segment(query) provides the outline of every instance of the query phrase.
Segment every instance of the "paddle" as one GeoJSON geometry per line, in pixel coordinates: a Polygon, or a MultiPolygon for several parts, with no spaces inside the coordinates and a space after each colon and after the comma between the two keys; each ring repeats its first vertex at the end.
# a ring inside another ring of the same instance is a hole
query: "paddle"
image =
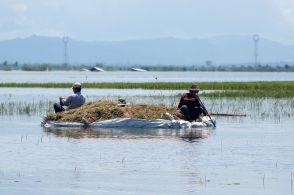
{"type": "Polygon", "coordinates": [[[247,115],[246,114],[242,114],[230,113],[217,113],[219,112],[212,113],[211,111],[210,115],[219,116],[233,116],[242,117],[246,117],[247,115]]]}
{"type": "Polygon", "coordinates": [[[216,125],[212,119],[210,115],[205,107],[203,103],[197,95],[197,97],[198,99],[200,104],[204,111],[207,115],[211,121],[214,127],[216,127],[216,125]]]}

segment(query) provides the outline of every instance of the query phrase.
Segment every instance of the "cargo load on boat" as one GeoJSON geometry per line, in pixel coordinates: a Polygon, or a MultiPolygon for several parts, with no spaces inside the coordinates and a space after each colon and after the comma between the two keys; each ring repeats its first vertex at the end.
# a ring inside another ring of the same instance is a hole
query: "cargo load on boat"
{"type": "Polygon", "coordinates": [[[210,118],[206,116],[202,116],[196,121],[191,122],[184,120],[183,116],[175,107],[159,105],[133,104],[118,104],[112,101],[104,100],[89,103],[79,108],[59,113],[48,113],[43,122],[41,123],[47,128],[92,128],[96,129],[103,128],[150,128],[173,129],[181,129],[209,127],[213,127],[214,118],[212,123],[210,118]]]}

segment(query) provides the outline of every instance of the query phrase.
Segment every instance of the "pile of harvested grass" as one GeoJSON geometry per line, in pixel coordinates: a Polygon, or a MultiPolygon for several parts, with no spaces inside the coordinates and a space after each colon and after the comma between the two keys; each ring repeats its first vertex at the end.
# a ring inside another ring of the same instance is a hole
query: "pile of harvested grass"
{"type": "Polygon", "coordinates": [[[97,121],[119,118],[126,118],[147,119],[157,119],[162,118],[164,113],[168,112],[177,119],[184,117],[179,113],[175,107],[168,107],[160,105],[144,105],[138,104],[122,106],[119,106],[115,103],[111,101],[105,100],[100,101],[88,103],[79,108],[70,110],[64,112],[58,113],[48,113],[47,120],[51,120],[55,121],[57,120],[75,122],[80,122],[84,118],[91,123],[97,121]]]}

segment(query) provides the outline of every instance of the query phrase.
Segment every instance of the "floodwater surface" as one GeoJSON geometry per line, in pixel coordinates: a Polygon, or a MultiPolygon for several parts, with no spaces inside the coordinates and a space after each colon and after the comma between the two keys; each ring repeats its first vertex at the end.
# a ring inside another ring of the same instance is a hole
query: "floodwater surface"
{"type": "MultiPolygon", "coordinates": [[[[2,194],[245,194],[292,194],[293,182],[291,175],[294,169],[293,121],[287,119],[281,123],[254,121],[247,119],[217,117],[217,129],[210,130],[208,138],[196,139],[190,142],[172,134],[164,136],[158,130],[136,130],[141,133],[129,131],[127,136],[119,136],[114,128],[108,136],[94,137],[89,134],[81,137],[75,135],[71,133],[57,132],[49,132],[40,127],[40,117],[34,116],[11,117],[7,116],[1,118],[0,133],[1,146],[0,151],[0,189],[2,194]]],[[[123,131],[118,134],[123,135],[123,131]]]]}
{"type": "MultiPolygon", "coordinates": [[[[207,99],[202,99],[209,111],[240,112],[246,113],[247,117],[216,117],[217,123],[217,128],[199,130],[197,139],[191,135],[189,131],[183,133],[181,130],[133,129],[86,130],[82,131],[72,130],[49,131],[41,127],[42,116],[48,109],[49,104],[43,104],[35,111],[21,113],[17,112],[8,113],[2,112],[0,116],[0,159],[0,194],[128,194],[222,194],[257,195],[261,194],[274,195],[278,194],[289,195],[293,194],[294,166],[294,123],[293,119],[294,113],[293,99],[252,99],[248,98],[222,99],[207,99]]],[[[6,106],[5,102],[19,103],[34,106],[34,102],[51,102],[61,90],[49,91],[47,97],[42,93],[42,89],[33,89],[29,92],[25,91],[11,90],[10,95],[0,94],[1,105],[6,106]],[[22,93],[26,93],[29,98],[23,99],[22,93]]],[[[148,91],[138,91],[136,102],[144,101],[145,95],[140,98],[139,93],[146,94],[155,103],[161,103],[172,104],[168,91],[163,91],[159,94],[148,91]]],[[[89,96],[102,97],[105,91],[94,90],[89,96]]],[[[106,96],[112,98],[111,94],[118,95],[115,91],[106,96]]]]}
{"type": "Polygon", "coordinates": [[[292,81],[294,77],[294,72],[155,72],[151,71],[143,72],[121,71],[102,72],[72,71],[28,71],[30,72],[22,71],[0,71],[0,82],[5,83],[13,83],[15,82],[20,83],[24,82],[33,83],[46,83],[51,82],[56,83],[67,82],[72,83],[76,81],[83,82],[196,82],[231,81],[292,81]]]}

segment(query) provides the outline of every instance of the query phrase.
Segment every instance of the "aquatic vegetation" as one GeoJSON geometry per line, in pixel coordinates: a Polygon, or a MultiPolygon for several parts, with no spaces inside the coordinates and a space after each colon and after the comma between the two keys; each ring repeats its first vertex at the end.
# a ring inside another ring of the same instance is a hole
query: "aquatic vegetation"
{"type": "Polygon", "coordinates": [[[0,103],[0,115],[31,115],[33,114],[42,115],[49,111],[52,111],[52,104],[54,104],[50,101],[46,101],[30,102],[26,102],[22,101],[20,102],[5,102],[0,103]]]}
{"type": "Polygon", "coordinates": [[[284,118],[289,118],[294,117],[294,100],[291,98],[278,98],[280,99],[272,98],[251,98],[245,97],[239,98],[241,97],[235,98],[236,97],[230,98],[221,98],[223,97],[218,98],[204,97],[203,101],[208,110],[212,112],[229,113],[239,113],[246,114],[250,118],[254,120],[261,120],[259,119],[266,120],[276,121],[278,122],[284,118]]]}
{"type": "MultiPolygon", "coordinates": [[[[225,113],[242,114],[246,114],[248,118],[259,120],[269,120],[280,121],[286,118],[294,117],[294,98],[279,98],[257,97],[248,97],[245,95],[242,97],[224,97],[220,95],[216,95],[212,93],[214,95],[208,94],[201,94],[200,97],[209,112],[225,113]]],[[[154,104],[159,107],[148,107],[148,108],[156,109],[167,106],[175,109],[179,100],[180,94],[176,95],[173,94],[169,96],[167,94],[163,95],[141,95],[113,96],[108,95],[104,96],[98,96],[95,98],[89,98],[89,103],[87,104],[94,106],[96,101],[104,102],[105,101],[117,102],[118,98],[124,98],[130,105],[141,104],[140,112],[132,113],[137,115],[138,118],[148,117],[155,118],[162,117],[159,115],[153,115],[145,110],[144,105],[150,105],[154,104]]],[[[46,99],[42,97],[42,99],[33,101],[31,99],[25,100],[23,99],[19,100],[12,94],[9,98],[5,98],[2,102],[0,101],[0,116],[15,115],[33,115],[42,116],[53,111],[53,102],[50,98],[46,99]]],[[[96,112],[95,118],[107,119],[110,112],[105,108],[95,109],[93,107],[93,112],[96,112]]],[[[112,111],[114,115],[121,116],[122,112],[121,107],[112,111]]],[[[238,120],[242,120],[246,118],[238,117],[238,120]]],[[[226,117],[231,118],[235,120],[235,117],[226,117]]],[[[80,120],[77,115],[76,120],[80,120]]],[[[164,111],[160,112],[164,114],[164,111]]]]}
{"type": "Polygon", "coordinates": [[[292,90],[280,90],[282,89],[274,90],[256,90],[252,89],[254,90],[239,90],[241,91],[235,90],[228,90],[222,91],[208,92],[210,93],[203,92],[203,94],[202,95],[206,97],[219,98],[231,98],[235,97],[258,98],[281,98],[294,97],[294,91],[292,90]]]}
{"type": "MultiPolygon", "coordinates": [[[[202,90],[274,90],[272,89],[279,90],[294,90],[294,81],[264,81],[262,82],[198,82],[202,90]]],[[[83,88],[92,88],[115,89],[162,89],[166,90],[168,89],[173,90],[171,89],[178,90],[185,90],[190,86],[191,82],[152,82],[138,83],[118,82],[110,83],[105,82],[101,83],[83,83],[83,88]]],[[[0,83],[0,87],[7,87],[28,88],[67,88],[72,86],[72,83],[0,83]]]]}
{"type": "MultiPolygon", "coordinates": [[[[294,81],[270,81],[266,82],[198,82],[202,90],[221,90],[210,93],[203,92],[205,96],[214,97],[271,97],[277,98],[290,97],[294,97],[294,81]]],[[[133,83],[125,83],[121,82],[119,83],[84,83],[82,87],[86,88],[109,89],[131,89],[172,90],[186,90],[191,83],[183,82],[167,82],[133,83]]],[[[0,83],[0,87],[7,87],[30,88],[70,88],[73,83],[0,83]]]]}

